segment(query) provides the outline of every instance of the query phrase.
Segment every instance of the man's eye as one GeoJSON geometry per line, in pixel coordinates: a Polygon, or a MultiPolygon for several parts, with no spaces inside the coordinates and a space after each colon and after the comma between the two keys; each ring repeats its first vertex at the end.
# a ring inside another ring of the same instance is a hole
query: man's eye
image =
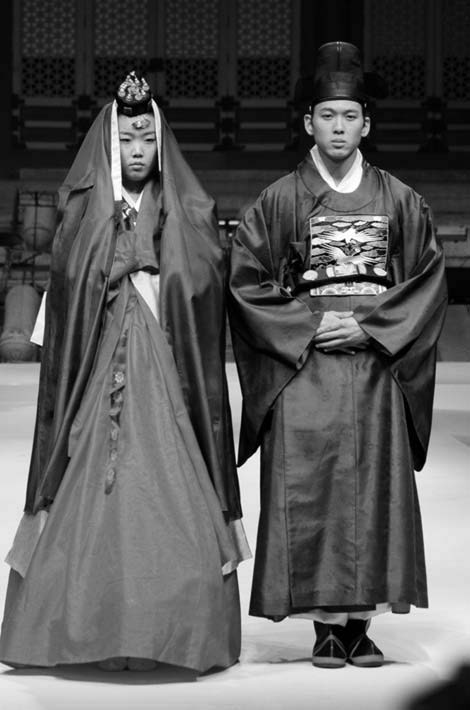
{"type": "Polygon", "coordinates": [[[120,142],[123,143],[130,143],[130,139],[126,138],[120,138],[120,142]]]}

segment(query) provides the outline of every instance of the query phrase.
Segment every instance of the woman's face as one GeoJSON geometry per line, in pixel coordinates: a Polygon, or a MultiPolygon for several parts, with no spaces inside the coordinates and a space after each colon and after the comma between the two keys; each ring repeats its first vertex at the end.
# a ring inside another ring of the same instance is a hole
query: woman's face
{"type": "Polygon", "coordinates": [[[155,128],[155,120],[153,114],[145,114],[134,117],[130,117],[123,115],[118,116],[122,177],[124,186],[139,186],[146,182],[155,167],[157,160],[157,146],[155,128]]]}

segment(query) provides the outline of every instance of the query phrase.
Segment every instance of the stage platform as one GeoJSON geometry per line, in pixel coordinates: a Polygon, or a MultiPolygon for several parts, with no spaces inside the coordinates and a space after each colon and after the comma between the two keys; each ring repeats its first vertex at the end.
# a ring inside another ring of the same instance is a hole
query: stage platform
{"type": "MultiPolygon", "coordinates": [[[[406,710],[415,696],[430,690],[438,683],[451,677],[462,663],[470,663],[470,566],[467,559],[470,545],[470,362],[440,362],[438,366],[433,430],[427,465],[417,476],[423,519],[427,557],[430,607],[404,616],[386,614],[375,619],[373,636],[386,655],[386,664],[377,670],[348,667],[336,671],[313,668],[310,661],[313,633],[311,621],[289,619],[279,624],[247,616],[253,562],[244,562],[239,571],[242,604],[243,642],[240,663],[226,671],[196,678],[186,671],[164,666],[151,673],[106,673],[89,666],[14,671],[0,664],[0,710],[171,710],[406,710]]],[[[22,510],[34,422],[39,364],[4,364],[0,366],[0,445],[2,494],[0,498],[0,559],[5,558],[22,510]]],[[[251,546],[255,546],[259,499],[258,456],[254,457],[239,471],[246,527],[251,546]]],[[[239,427],[241,398],[234,364],[227,365],[235,428],[239,427]]],[[[0,564],[0,603],[2,610],[8,572],[6,564],[0,564]]]]}

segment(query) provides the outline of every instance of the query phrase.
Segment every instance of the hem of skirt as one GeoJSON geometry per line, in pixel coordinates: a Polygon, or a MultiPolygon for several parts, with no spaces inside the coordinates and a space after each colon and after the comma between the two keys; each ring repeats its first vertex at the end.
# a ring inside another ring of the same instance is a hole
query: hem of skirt
{"type": "Polygon", "coordinates": [[[185,660],[170,660],[165,657],[154,658],[145,653],[137,652],[130,653],[127,651],[118,650],[120,651],[86,657],[82,657],[72,660],[58,660],[45,662],[18,660],[8,660],[4,658],[0,658],[0,663],[10,667],[16,670],[25,670],[37,668],[44,669],[50,669],[65,666],[94,664],[99,663],[110,658],[120,657],[131,658],[144,658],[159,663],[176,667],[195,672],[199,675],[217,669],[225,670],[236,664],[239,660],[239,656],[228,659],[223,662],[217,661],[210,664],[198,665],[185,660]]]}

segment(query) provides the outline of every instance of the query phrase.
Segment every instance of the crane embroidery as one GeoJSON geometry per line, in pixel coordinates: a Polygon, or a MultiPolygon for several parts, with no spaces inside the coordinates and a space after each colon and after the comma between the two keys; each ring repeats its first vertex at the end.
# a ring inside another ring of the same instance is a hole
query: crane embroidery
{"type": "Polygon", "coordinates": [[[336,216],[311,217],[309,223],[311,240],[310,263],[310,269],[316,271],[320,279],[323,273],[327,277],[357,274],[362,274],[372,271],[376,274],[385,274],[387,260],[389,225],[387,216],[370,215],[352,216],[342,216],[336,216]]]}

